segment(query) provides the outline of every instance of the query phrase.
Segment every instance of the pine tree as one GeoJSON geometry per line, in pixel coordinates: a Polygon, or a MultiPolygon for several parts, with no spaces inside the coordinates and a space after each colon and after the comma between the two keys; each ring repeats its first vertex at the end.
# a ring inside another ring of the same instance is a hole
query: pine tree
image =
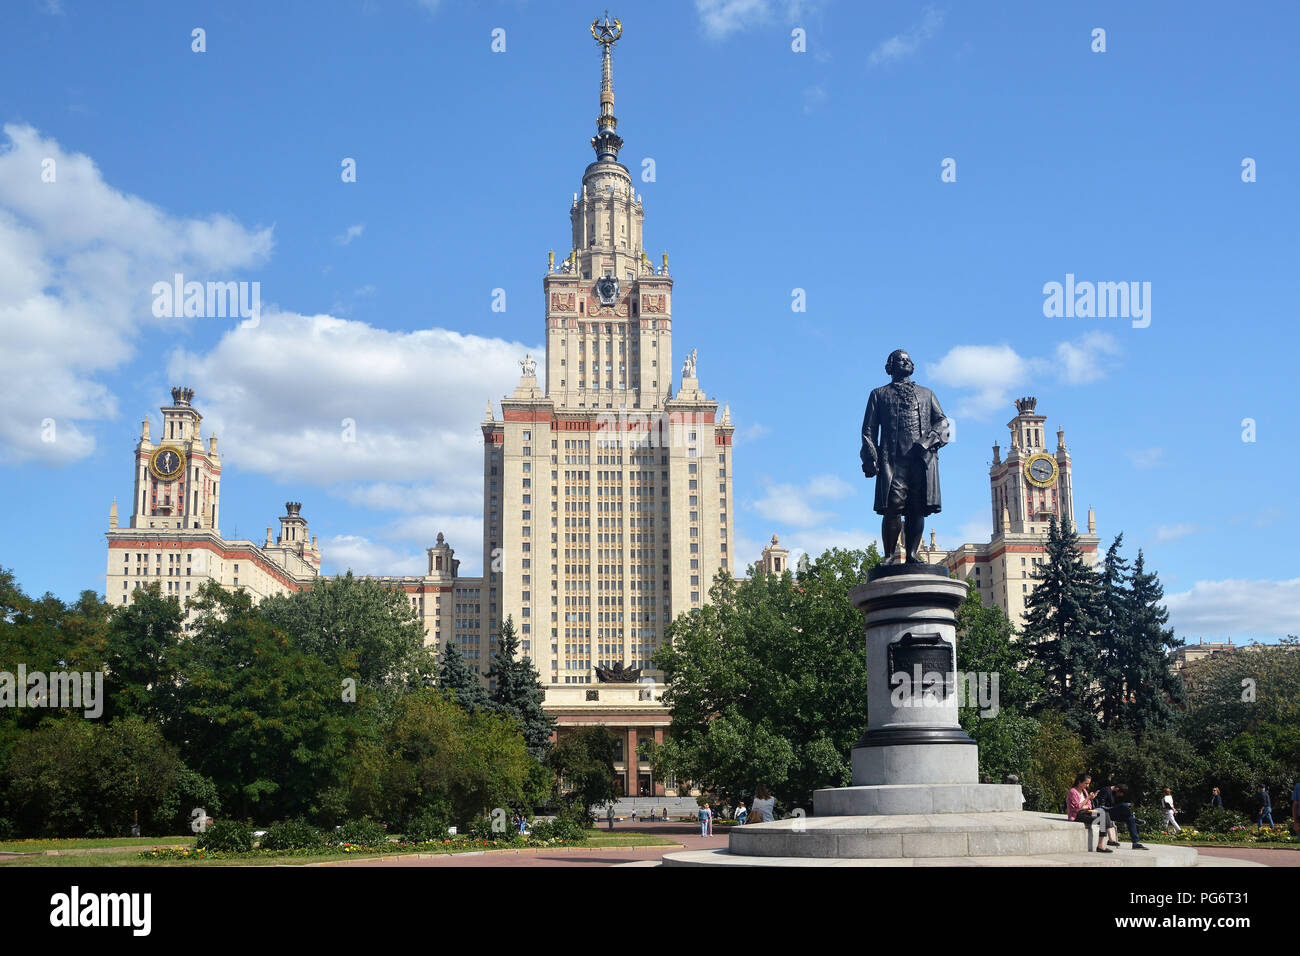
{"type": "Polygon", "coordinates": [[[1026,621],[1024,637],[1047,676],[1049,692],[1045,706],[1059,711],[1071,729],[1089,738],[1096,730],[1100,585],[1098,574],[1084,563],[1076,532],[1071,528],[1062,528],[1054,518],[1050,521],[1045,563],[1034,570],[1032,576],[1037,585],[1026,603],[1026,621]]]}
{"type": "Polygon", "coordinates": [[[1169,651],[1183,644],[1167,626],[1168,612],[1162,603],[1164,594],[1156,572],[1146,572],[1143,552],[1139,550],[1131,575],[1125,610],[1127,620],[1123,677],[1129,699],[1122,716],[1123,725],[1139,733],[1168,726],[1174,719],[1177,707],[1186,699],[1181,676],[1170,667],[1169,651]]]}
{"type": "Polygon", "coordinates": [[[1109,730],[1119,725],[1127,697],[1125,668],[1130,656],[1129,588],[1131,577],[1129,563],[1119,555],[1123,540],[1122,533],[1115,538],[1106,555],[1104,567],[1100,576],[1100,596],[1098,642],[1099,655],[1097,676],[1100,698],[1100,716],[1102,725],[1109,730]]]}
{"type": "Polygon", "coordinates": [[[491,697],[494,708],[500,713],[513,717],[519,725],[530,753],[540,761],[551,748],[551,737],[557,724],[543,709],[544,690],[538,673],[530,658],[519,654],[520,643],[515,633],[512,617],[508,616],[502,627],[498,643],[498,650],[493,660],[489,676],[495,679],[495,688],[491,697]]]}
{"type": "Polygon", "coordinates": [[[488,706],[488,697],[477,674],[470,669],[454,641],[447,641],[439,663],[437,678],[437,686],[454,692],[458,704],[471,713],[488,706]]]}

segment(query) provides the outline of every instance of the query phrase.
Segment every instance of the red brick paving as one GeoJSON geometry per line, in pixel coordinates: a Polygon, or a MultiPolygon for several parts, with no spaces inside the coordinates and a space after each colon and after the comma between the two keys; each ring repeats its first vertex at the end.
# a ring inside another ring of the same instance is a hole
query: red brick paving
{"type": "Polygon", "coordinates": [[[1250,848],[1208,847],[1201,845],[1196,845],[1197,852],[1202,855],[1235,858],[1263,864],[1274,867],[1300,867],[1300,850],[1295,850],[1280,848],[1250,848]]]}

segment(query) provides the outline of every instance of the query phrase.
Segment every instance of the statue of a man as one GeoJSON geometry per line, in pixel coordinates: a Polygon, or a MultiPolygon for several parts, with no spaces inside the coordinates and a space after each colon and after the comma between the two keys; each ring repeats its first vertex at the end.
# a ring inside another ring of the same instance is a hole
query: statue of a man
{"type": "Polygon", "coordinates": [[[890,354],[884,369],[893,381],[871,392],[863,419],[860,455],[864,476],[876,479],[874,510],[883,516],[882,539],[887,563],[925,563],[919,554],[925,516],[942,511],[936,451],[948,442],[947,420],[933,392],[911,381],[914,366],[906,350],[898,349],[890,354]],[[905,555],[895,556],[900,533],[904,535],[905,555]]]}

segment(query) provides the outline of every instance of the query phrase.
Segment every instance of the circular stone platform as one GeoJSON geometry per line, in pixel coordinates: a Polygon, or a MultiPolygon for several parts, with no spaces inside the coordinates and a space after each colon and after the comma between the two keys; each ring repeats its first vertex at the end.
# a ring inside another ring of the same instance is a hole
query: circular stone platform
{"type": "Polygon", "coordinates": [[[816,817],[950,813],[980,813],[1000,811],[1012,811],[1018,813],[1023,810],[1024,799],[1020,785],[966,784],[902,784],[847,787],[817,790],[814,794],[814,813],[816,817]]]}

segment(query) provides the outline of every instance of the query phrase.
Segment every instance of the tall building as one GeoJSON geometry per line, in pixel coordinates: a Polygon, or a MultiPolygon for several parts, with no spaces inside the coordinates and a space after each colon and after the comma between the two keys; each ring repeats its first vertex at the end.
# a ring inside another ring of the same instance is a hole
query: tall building
{"type": "MultiPolygon", "coordinates": [[[[1073,466],[1063,427],[1056,430],[1056,450],[1047,449],[1046,417],[1037,413],[1035,397],[1015,399],[1016,415],[1008,424],[1012,440],[1005,460],[997,443],[993,444],[990,483],[993,532],[989,543],[967,543],[948,552],[936,548],[932,531],[930,547],[922,551],[931,563],[943,564],[960,579],[976,582],[983,603],[1000,607],[1018,629],[1024,626],[1025,604],[1034,587],[1032,570],[1045,562],[1047,535],[1051,518],[1078,531],[1075,519],[1073,466]]],[[[1079,547],[1088,566],[1097,566],[1098,542],[1094,512],[1089,508],[1086,532],[1079,532],[1079,547]]]]}
{"type": "Polygon", "coordinates": [[[228,588],[244,587],[256,600],[311,585],[319,573],[322,556],[296,501],[286,503],[286,514],[279,518],[280,532],[274,539],[269,526],[264,544],[223,538],[219,529],[221,465],[216,436],[210,436],[205,446],[201,433],[202,416],[193,405],[193,389],[172,388],[172,405],[161,407],[162,423],[157,441],[152,440],[150,419],[143,420],[140,439],[134,451],[134,487],[129,525],[119,528],[118,505],[114,499],[109,516],[106,600],[127,605],[139,589],[152,580],[160,582],[164,594],[178,598],[182,604],[208,579],[228,588]]]}
{"type": "Polygon", "coordinates": [[[733,429],[728,412],[701,391],[694,349],[682,364],[680,386],[673,393],[673,283],[664,253],[659,269],[653,266],[644,245],[644,208],[628,169],[617,159],[623,143],[616,130],[611,52],[622,26],[608,21],[591,29],[601,49],[602,67],[594,161],[585,168],[569,209],[571,252],[558,267],[552,257],[543,279],[546,348],[544,389],[538,383],[535,361],[525,357],[518,387],[502,401],[499,419],[489,409],[482,426],[484,441],[484,565],[490,606],[497,621],[513,617],[526,654],[534,658],[547,685],[592,684],[598,667],[648,668],[672,615],[702,606],[715,571],[732,569],[733,520],[731,456],[733,429]]]}

